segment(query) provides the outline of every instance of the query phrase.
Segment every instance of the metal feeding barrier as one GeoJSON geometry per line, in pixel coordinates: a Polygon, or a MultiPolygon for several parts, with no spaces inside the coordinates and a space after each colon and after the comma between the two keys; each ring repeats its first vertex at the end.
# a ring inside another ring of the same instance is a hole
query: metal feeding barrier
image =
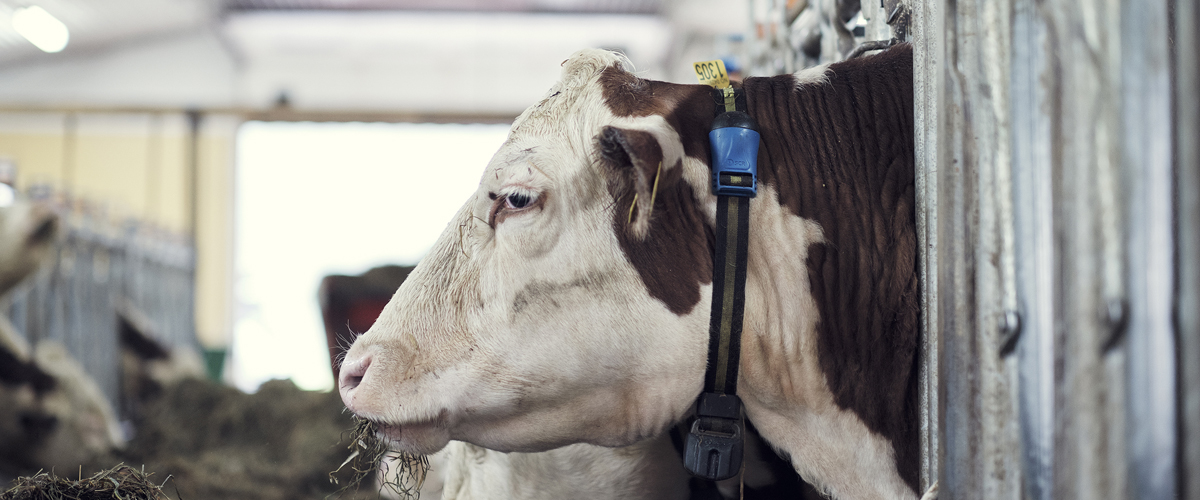
{"type": "Polygon", "coordinates": [[[117,225],[84,217],[77,217],[70,222],[52,256],[38,272],[6,297],[0,308],[32,345],[46,338],[61,342],[93,378],[115,408],[120,408],[120,324],[121,320],[137,322],[140,329],[168,348],[185,347],[199,351],[194,324],[195,253],[192,245],[177,236],[134,223],[117,225]]]}

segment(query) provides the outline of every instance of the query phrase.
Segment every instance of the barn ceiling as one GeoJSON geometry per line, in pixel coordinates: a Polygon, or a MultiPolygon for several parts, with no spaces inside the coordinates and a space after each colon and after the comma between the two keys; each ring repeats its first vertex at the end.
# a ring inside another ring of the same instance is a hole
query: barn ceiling
{"type": "Polygon", "coordinates": [[[386,10],[504,12],[604,13],[609,14],[657,14],[662,6],[662,0],[227,0],[224,7],[229,10],[386,10]]]}
{"type": "Polygon", "coordinates": [[[745,26],[743,7],[724,7],[721,16],[704,15],[715,5],[730,5],[719,0],[0,0],[0,107],[180,107],[269,109],[283,102],[298,109],[388,112],[514,114],[536,100],[558,77],[558,63],[580,48],[599,47],[625,51],[645,76],[660,78],[680,35],[671,19],[698,18],[706,30],[737,32],[745,26]],[[70,42],[61,53],[42,53],[11,27],[12,12],[26,5],[38,5],[63,22],[70,30],[70,42]],[[415,82],[423,82],[420,91],[411,90],[415,82]]]}
{"type": "Polygon", "coordinates": [[[197,30],[210,23],[219,14],[221,3],[216,0],[0,0],[0,67],[16,63],[46,60],[45,55],[23,38],[13,29],[11,20],[14,10],[29,5],[39,5],[68,26],[70,34],[69,51],[77,53],[93,53],[125,44],[140,43],[188,30],[197,30]]]}

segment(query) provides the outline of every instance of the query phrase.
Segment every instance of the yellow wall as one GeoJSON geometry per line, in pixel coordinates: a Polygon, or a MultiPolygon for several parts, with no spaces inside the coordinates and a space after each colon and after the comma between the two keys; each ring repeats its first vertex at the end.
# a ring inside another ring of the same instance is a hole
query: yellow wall
{"type": "MultiPolygon", "coordinates": [[[[55,193],[67,193],[78,209],[105,215],[115,222],[132,218],[147,222],[171,232],[186,236],[192,235],[192,177],[189,154],[190,133],[185,113],[0,112],[0,156],[12,160],[17,166],[17,188],[24,191],[35,185],[49,186],[55,193]]],[[[203,348],[223,348],[229,344],[232,323],[233,147],[239,118],[229,116],[204,116],[200,128],[198,151],[198,199],[195,231],[197,255],[196,312],[197,333],[203,348]]]]}

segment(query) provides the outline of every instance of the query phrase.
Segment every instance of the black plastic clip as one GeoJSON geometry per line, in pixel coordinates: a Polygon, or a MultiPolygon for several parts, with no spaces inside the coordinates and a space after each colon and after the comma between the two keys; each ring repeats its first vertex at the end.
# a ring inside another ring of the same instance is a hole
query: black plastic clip
{"type": "Polygon", "coordinates": [[[684,457],[685,468],[694,475],[711,480],[721,480],[730,478],[740,472],[743,455],[744,440],[741,419],[741,400],[735,395],[711,393],[702,393],[697,404],[698,419],[693,423],[685,444],[684,457]]]}

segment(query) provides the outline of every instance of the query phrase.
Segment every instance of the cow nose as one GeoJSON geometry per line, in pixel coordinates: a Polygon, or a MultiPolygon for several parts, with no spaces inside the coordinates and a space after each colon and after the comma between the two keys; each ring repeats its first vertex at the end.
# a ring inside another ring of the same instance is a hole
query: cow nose
{"type": "Polygon", "coordinates": [[[349,405],[351,393],[360,385],[371,363],[371,357],[369,355],[356,359],[348,358],[344,361],[339,374],[339,389],[344,401],[349,405]]]}

